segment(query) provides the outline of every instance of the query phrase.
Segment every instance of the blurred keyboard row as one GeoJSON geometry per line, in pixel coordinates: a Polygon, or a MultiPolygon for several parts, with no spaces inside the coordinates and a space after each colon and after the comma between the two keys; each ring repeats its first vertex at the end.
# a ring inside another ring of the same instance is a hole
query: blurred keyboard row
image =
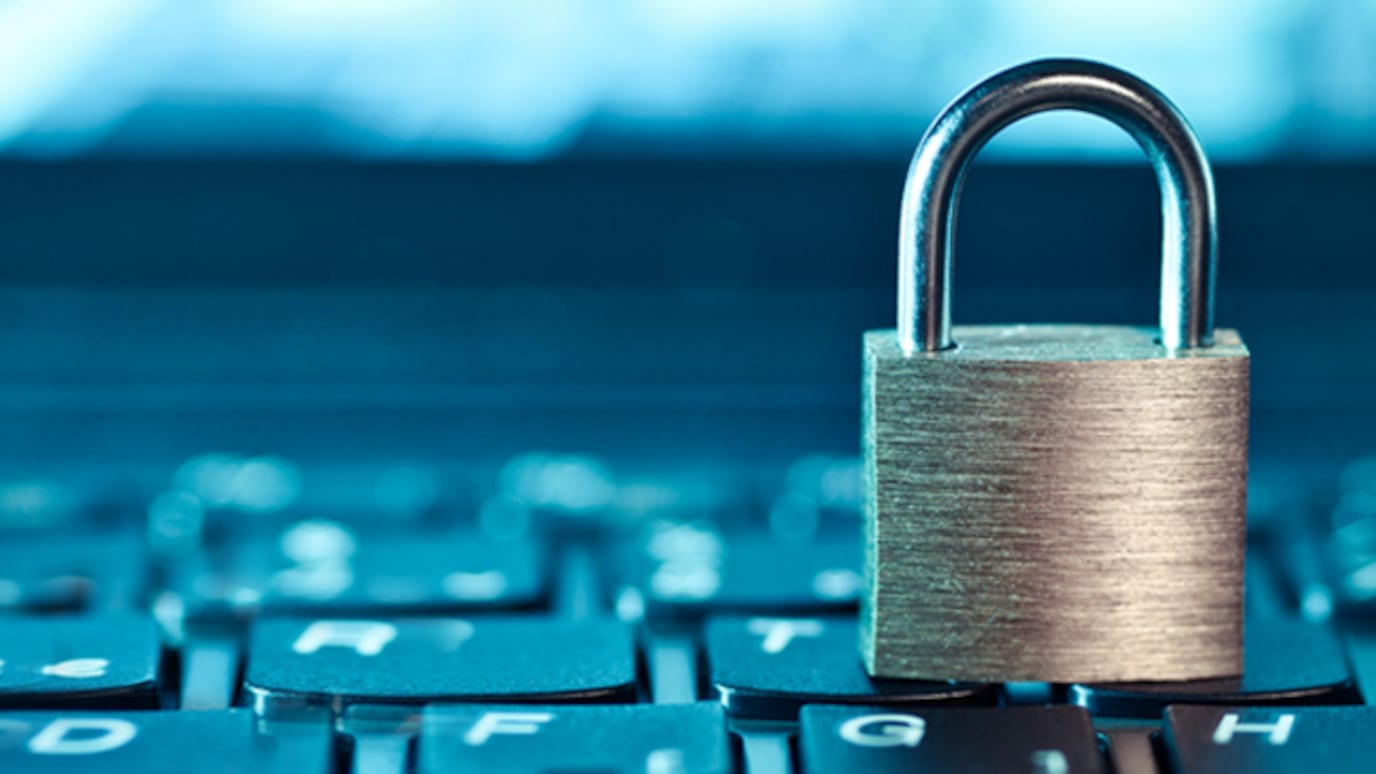
{"type": "Polygon", "coordinates": [[[128,524],[131,519],[145,523],[159,550],[174,551],[193,539],[214,541],[219,536],[278,530],[289,523],[320,513],[362,531],[470,526],[495,538],[507,538],[545,529],[574,532],[626,527],[660,516],[707,518],[724,524],[760,517],[783,538],[805,538],[835,525],[830,517],[858,512],[861,490],[859,459],[814,453],[783,464],[750,467],[725,462],[631,463],[618,466],[595,455],[531,451],[504,461],[396,462],[296,462],[279,456],[206,453],[165,465],[133,461],[92,468],[76,466],[58,476],[39,475],[0,482],[0,531],[40,531],[75,526],[128,524]]]}
{"type": "Polygon", "coordinates": [[[145,605],[192,620],[250,617],[259,613],[378,614],[429,614],[511,610],[547,610],[558,603],[556,572],[570,552],[587,553],[598,561],[590,580],[602,591],[592,603],[613,608],[622,619],[635,620],[646,615],[694,616],[707,610],[818,611],[853,609],[861,586],[859,540],[856,534],[793,543],[752,531],[723,534],[701,525],[657,523],[643,534],[590,546],[521,538],[500,541],[467,531],[358,536],[340,523],[316,519],[291,525],[278,536],[244,536],[166,563],[151,555],[140,533],[125,531],[8,535],[0,543],[0,612],[53,613],[136,608],[145,605]]]}
{"type": "MultiPolygon", "coordinates": [[[[345,611],[377,608],[434,612],[488,608],[538,608],[548,600],[551,560],[570,542],[593,546],[606,584],[634,592],[616,604],[677,613],[702,608],[805,610],[850,605],[856,594],[861,473],[857,459],[815,453],[778,466],[742,471],[740,466],[627,466],[627,472],[592,455],[531,452],[492,464],[397,464],[305,465],[278,457],[207,453],[164,466],[141,465],[137,476],[86,471],[77,481],[31,478],[0,482],[0,609],[43,612],[129,606],[167,589],[184,597],[192,609],[345,611]]],[[[1249,520],[1251,545],[1266,550],[1296,609],[1309,620],[1324,620],[1343,609],[1361,613],[1376,604],[1376,456],[1354,459],[1335,475],[1296,474],[1291,468],[1253,470],[1249,520]]]]}

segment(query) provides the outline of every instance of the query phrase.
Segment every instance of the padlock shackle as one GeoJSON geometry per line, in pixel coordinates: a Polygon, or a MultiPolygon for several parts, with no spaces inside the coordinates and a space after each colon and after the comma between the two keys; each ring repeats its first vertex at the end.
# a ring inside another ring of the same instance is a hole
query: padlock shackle
{"type": "Polygon", "coordinates": [[[1087,112],[1107,118],[1128,132],[1146,152],[1156,172],[1162,199],[1163,229],[1160,319],[1162,345],[1170,351],[1211,345],[1217,252],[1215,191],[1210,168],[1195,133],[1178,109],[1152,86],[1127,72],[1096,62],[1069,58],[1032,61],[996,74],[966,91],[943,110],[921,139],[909,166],[902,200],[899,243],[898,343],[905,353],[940,351],[954,346],[951,336],[950,293],[957,205],[968,169],[977,152],[999,131],[1022,118],[1046,111],[1067,109],[1087,112]]]}

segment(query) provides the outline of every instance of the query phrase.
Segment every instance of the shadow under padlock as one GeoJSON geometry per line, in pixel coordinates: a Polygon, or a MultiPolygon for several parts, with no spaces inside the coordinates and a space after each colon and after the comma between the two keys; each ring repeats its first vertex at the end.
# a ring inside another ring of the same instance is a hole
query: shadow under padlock
{"type": "Polygon", "coordinates": [[[1241,674],[1249,384],[1249,354],[1236,331],[1212,328],[1216,256],[1215,197],[1209,166],[1195,135],[1179,111],[1153,87],[1119,69],[1080,60],[1043,60],[1006,70],[973,87],[944,110],[920,142],[909,170],[901,214],[898,328],[865,334],[861,441],[865,468],[865,592],[862,598],[861,646],[866,668],[875,677],[1044,682],[1182,681],[1241,674]],[[954,221],[961,185],[973,156],[1002,128],[1030,114],[1070,108],[1106,117],[1130,133],[1151,159],[1161,188],[1164,219],[1160,327],[1073,325],[950,326],[949,305],[954,221]]]}

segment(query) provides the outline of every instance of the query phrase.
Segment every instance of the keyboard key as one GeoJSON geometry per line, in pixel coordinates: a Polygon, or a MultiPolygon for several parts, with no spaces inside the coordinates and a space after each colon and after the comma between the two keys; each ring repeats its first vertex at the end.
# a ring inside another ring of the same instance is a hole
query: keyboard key
{"type": "Polygon", "coordinates": [[[1371,741],[1376,735],[1376,707],[1279,707],[1273,708],[1194,706],[1172,706],[1166,710],[1163,736],[1174,770],[1194,774],[1265,774],[1315,770],[1330,774],[1352,774],[1372,771],[1371,741]]]}
{"type": "Polygon", "coordinates": [[[82,529],[90,524],[92,514],[89,502],[85,502],[90,492],[53,481],[20,478],[0,481],[0,532],[82,529]]]}
{"type": "Polygon", "coordinates": [[[328,725],[320,724],[277,729],[271,737],[256,732],[253,714],[246,710],[183,712],[146,711],[118,713],[0,712],[0,771],[87,774],[106,774],[110,772],[177,772],[181,774],[224,774],[249,771],[312,774],[325,774],[334,770],[328,725]]]}
{"type": "Polygon", "coordinates": [[[1159,718],[1168,704],[1250,705],[1339,705],[1361,703],[1362,697],[1350,674],[1340,642],[1328,627],[1295,620],[1253,618],[1246,623],[1244,675],[1240,678],[1174,683],[1134,683],[1070,686],[1069,702],[1085,707],[1097,715],[1151,719],[1159,718]]]}
{"type": "Polygon", "coordinates": [[[357,460],[312,455],[309,460],[294,460],[275,455],[248,456],[225,451],[210,451],[186,459],[171,478],[166,489],[146,500],[149,532],[153,538],[173,538],[173,545],[187,541],[212,545],[253,535],[268,536],[311,514],[329,513],[332,518],[361,533],[387,535],[402,532],[443,529],[453,526],[456,514],[473,512],[465,483],[440,474],[431,464],[377,458],[357,460]]]}
{"type": "Polygon", "coordinates": [[[157,708],[162,655],[157,628],[151,618],[131,614],[113,613],[89,617],[8,618],[0,626],[0,708],[65,709],[157,708]]]}
{"type": "Polygon", "coordinates": [[[219,552],[209,571],[198,570],[182,582],[193,619],[258,612],[331,616],[405,615],[540,608],[548,601],[548,586],[542,547],[532,541],[494,541],[469,533],[402,537],[370,536],[365,540],[356,539],[352,531],[330,521],[299,522],[275,540],[247,539],[234,542],[219,552]]]}
{"type": "Polygon", "coordinates": [[[560,454],[532,451],[515,456],[505,464],[497,482],[501,492],[480,507],[479,520],[485,529],[495,529],[495,535],[508,531],[512,525],[507,518],[515,516],[539,532],[557,538],[592,539],[603,531],[615,528],[624,516],[616,508],[620,487],[613,473],[601,459],[587,454],[560,454]]]}
{"type": "Polygon", "coordinates": [[[412,704],[441,701],[598,702],[633,701],[637,694],[633,632],[623,623],[606,620],[571,621],[529,617],[473,619],[308,620],[302,619],[264,619],[253,626],[245,687],[260,712],[285,713],[312,706],[338,707],[358,702],[412,704]]]}
{"type": "Polygon", "coordinates": [[[959,709],[899,710],[893,707],[848,707],[810,704],[802,709],[800,729],[801,768],[806,774],[865,772],[954,771],[1023,772],[1102,772],[1106,767],[1087,711],[1071,707],[1018,707],[994,709],[959,709]]]}
{"type": "Polygon", "coordinates": [[[992,685],[961,683],[873,679],[865,673],[859,655],[855,618],[809,618],[721,617],[710,620],[705,631],[706,651],[713,691],[729,712],[737,717],[792,720],[804,703],[862,704],[890,706],[935,705],[994,705],[998,695],[992,685]]]}
{"type": "Polygon", "coordinates": [[[143,589],[146,565],[142,544],[135,533],[111,533],[7,535],[0,541],[0,612],[69,612],[129,607],[143,589]]]}
{"type": "Polygon", "coordinates": [[[542,771],[653,774],[690,771],[696,774],[724,774],[733,770],[724,713],[718,705],[700,703],[677,705],[583,706],[435,706],[424,709],[417,767],[421,774],[461,771],[495,774],[542,771]]]}
{"type": "MultiPolygon", "coordinates": [[[[821,538],[807,542],[783,542],[762,534],[732,534],[728,539],[712,531],[690,524],[680,524],[659,529],[631,554],[628,585],[652,617],[697,617],[706,611],[799,614],[855,610],[862,581],[860,573],[861,547],[855,536],[821,538]]],[[[618,608],[624,606],[624,599],[617,599],[618,608]]]]}
{"type": "Polygon", "coordinates": [[[542,554],[537,544],[526,541],[491,541],[472,535],[437,535],[430,537],[386,538],[373,537],[356,545],[349,556],[314,558],[309,547],[293,546],[290,536],[279,544],[280,562],[268,578],[262,607],[268,612],[325,613],[384,611],[395,614],[537,607],[546,596],[542,554]]]}

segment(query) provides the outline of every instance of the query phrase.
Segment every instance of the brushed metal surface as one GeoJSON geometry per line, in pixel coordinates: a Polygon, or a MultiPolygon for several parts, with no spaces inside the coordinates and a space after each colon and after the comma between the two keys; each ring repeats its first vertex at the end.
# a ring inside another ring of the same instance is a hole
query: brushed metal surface
{"type": "Polygon", "coordinates": [[[862,651],[869,673],[882,677],[1000,681],[1094,682],[1188,680],[1238,675],[1242,667],[1242,611],[1249,386],[1249,353],[1235,331],[1219,329],[1213,346],[1168,353],[1154,328],[1066,325],[956,327],[956,349],[904,355],[894,330],[867,332],[864,345],[863,446],[866,494],[864,518],[866,589],[862,602],[862,651]]]}
{"type": "Polygon", "coordinates": [[[1071,109],[1105,117],[1127,131],[1143,149],[1154,167],[1160,188],[1163,218],[1160,323],[1162,341],[1169,350],[1208,345],[1212,335],[1217,246],[1215,191],[1210,167],[1194,131],[1176,106],[1152,86],[1129,73],[1101,63],[1075,59],[1036,60],[999,72],[967,90],[941,112],[921,139],[912,158],[905,183],[900,216],[897,331],[900,345],[905,352],[944,350],[951,346],[950,293],[957,203],[968,168],[980,149],[999,131],[1022,118],[1045,111],[1071,109]]]}

